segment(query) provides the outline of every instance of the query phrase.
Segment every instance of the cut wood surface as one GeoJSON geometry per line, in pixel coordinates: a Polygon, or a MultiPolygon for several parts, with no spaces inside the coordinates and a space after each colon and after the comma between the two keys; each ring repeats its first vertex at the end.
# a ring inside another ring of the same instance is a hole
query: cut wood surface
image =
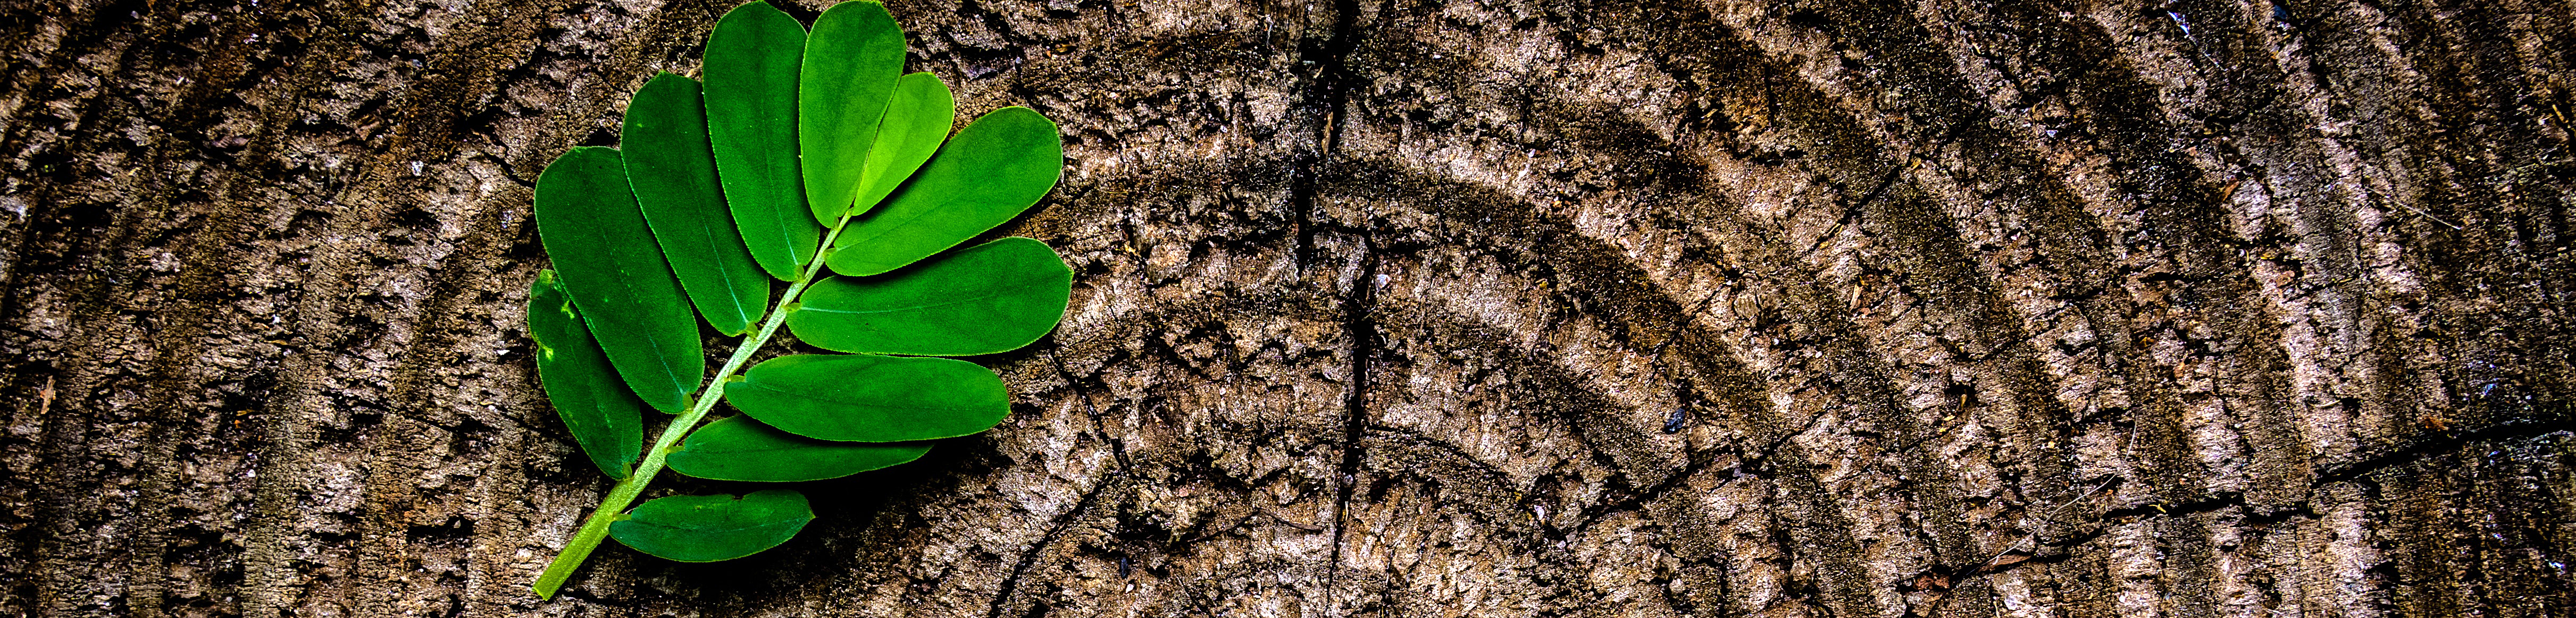
{"type": "MultiPolygon", "coordinates": [[[[678,565],[610,544],[550,603],[527,588],[610,484],[579,452],[541,395],[521,314],[530,280],[548,263],[530,219],[530,184],[567,147],[614,144],[624,101],[658,70],[690,74],[724,2],[68,1],[0,7],[0,616],[940,616],[1635,616],[2423,617],[2576,615],[2576,365],[2576,153],[2576,6],[2562,1],[2215,0],[1804,2],[1613,0],[894,0],[918,70],[954,85],[962,118],[1025,104],[1062,125],[1069,163],[1058,190],[989,236],[1030,235],[1060,250],[1076,275],[1062,328],[1026,350],[980,358],[1011,386],[1014,414],[993,432],[941,442],[918,463],[797,485],[820,518],[787,544],[740,562],[678,565]]],[[[761,486],[665,479],[654,494],[750,491],[761,486]]],[[[821,1],[782,7],[811,21],[821,1]]]]}

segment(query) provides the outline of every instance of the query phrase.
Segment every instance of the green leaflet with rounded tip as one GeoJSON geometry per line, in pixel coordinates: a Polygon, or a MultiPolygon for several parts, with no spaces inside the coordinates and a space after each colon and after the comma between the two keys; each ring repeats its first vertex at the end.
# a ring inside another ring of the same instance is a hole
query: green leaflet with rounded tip
{"type": "Polygon", "coordinates": [[[644,406],[617,375],[583,323],[573,303],[553,270],[540,270],[530,289],[527,310],[528,333],[536,344],[536,360],[540,380],[546,396],[577,443],[595,466],[612,478],[627,478],[643,444],[642,411],[644,406]]]}
{"type": "Polygon", "coordinates": [[[818,17],[807,40],[800,75],[797,127],[804,187],[813,216],[826,227],[837,225],[842,214],[851,210],[881,121],[901,72],[906,48],[901,29],[879,2],[865,1],[836,4],[818,17]]]}
{"type": "Polygon", "coordinates": [[[747,333],[765,311],[770,281],[748,252],[725,203],[718,181],[699,84],[686,76],[662,72],[634,94],[626,110],[621,143],[627,174],[640,206],[668,262],[702,317],[719,332],[729,336],[747,333]]]}
{"type": "Polygon", "coordinates": [[[969,362],[948,359],[867,355],[790,355],[767,360],[745,373],[745,379],[724,389],[726,401],[745,414],[784,431],[822,440],[881,442],[926,440],[974,434],[994,426],[1010,412],[1005,386],[991,371],[969,362]]]}
{"type": "Polygon", "coordinates": [[[888,272],[948,248],[1010,220],[1046,194],[1059,179],[1063,166],[1062,144],[1054,123],[1025,107],[1006,107],[982,116],[951,138],[901,192],[866,218],[852,222],[835,243],[827,263],[837,273],[854,277],[888,272]]]}
{"type": "Polygon", "coordinates": [[[833,277],[814,285],[787,317],[787,325],[801,340],[821,348],[842,352],[940,356],[958,356],[997,353],[1025,346],[1050,332],[1061,319],[1068,303],[1072,272],[1055,252],[1039,240],[1011,237],[942,255],[891,273],[863,278],[833,277]]]}
{"type": "Polygon", "coordinates": [[[747,416],[736,416],[714,421],[692,432],[665,460],[673,471],[697,478],[734,481],[785,482],[831,479],[917,460],[932,447],[929,442],[875,443],[825,441],[794,435],[768,426],[747,416]]]}
{"type": "Polygon", "coordinates": [[[693,314],[633,196],[618,149],[577,146],[547,166],[534,191],[534,213],[543,246],[593,336],[627,386],[649,406],[668,413],[683,412],[705,373],[704,354],[693,314]]]}
{"type": "Polygon", "coordinates": [[[709,130],[726,202],[750,254],[765,272],[778,280],[794,280],[818,248],[821,231],[806,205],[799,174],[796,125],[798,81],[806,38],[805,28],[790,16],[765,2],[753,1],[729,11],[713,29],[703,53],[704,98],[709,130]]]}
{"type": "Polygon", "coordinates": [[[861,189],[854,203],[857,211],[864,212],[890,194],[935,154],[954,124],[956,111],[952,92],[934,74],[918,72],[900,77],[882,121],[860,181],[861,189]]]}
{"type": "Polygon", "coordinates": [[[745,495],[673,496],[649,500],[609,526],[609,536],[638,551],[671,560],[683,562],[713,562],[743,557],[774,547],[790,539],[815,517],[805,496],[793,490],[764,490],[745,495]]]}

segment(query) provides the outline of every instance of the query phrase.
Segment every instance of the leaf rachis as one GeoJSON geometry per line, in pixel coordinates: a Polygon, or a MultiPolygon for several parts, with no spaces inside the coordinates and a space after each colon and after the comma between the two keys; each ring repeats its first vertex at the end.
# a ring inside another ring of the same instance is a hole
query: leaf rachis
{"type": "MultiPolygon", "coordinates": [[[[741,343],[708,384],[706,396],[699,397],[687,411],[669,423],[644,454],[644,459],[631,474],[615,485],[567,546],[540,576],[533,587],[540,598],[550,598],[605,537],[610,523],[625,517],[624,511],[665,465],[670,448],[690,432],[721,397],[715,395],[721,392],[732,375],[759,350],[784,322],[785,312],[772,310],[755,335],[741,343]]],[[[823,265],[820,259],[811,264],[780,298],[780,304],[792,303],[810,284],[823,265]]],[[[824,236],[825,247],[847,223],[847,215],[824,236]]]]}

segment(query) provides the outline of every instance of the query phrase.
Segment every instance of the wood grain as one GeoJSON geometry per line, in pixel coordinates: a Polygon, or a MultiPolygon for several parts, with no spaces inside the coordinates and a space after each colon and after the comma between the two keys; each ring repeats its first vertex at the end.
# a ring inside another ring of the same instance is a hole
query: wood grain
{"type": "MultiPolygon", "coordinates": [[[[0,5],[0,363],[0,615],[49,616],[1858,616],[2551,616],[2576,612],[2576,454],[2569,433],[2576,264],[2570,264],[2576,8],[2562,2],[1745,2],[1729,0],[894,2],[921,69],[955,84],[962,115],[1027,104],[1063,126],[1070,166],[1057,192],[996,232],[1044,239],[1076,269],[1073,306],[1058,333],[1023,351],[985,358],[1014,389],[1014,416],[990,434],[944,442],[920,463],[801,485],[821,519],[787,545],[739,563],[683,566],[610,547],[552,603],[525,588],[609,484],[582,459],[539,395],[518,308],[543,256],[527,213],[535,174],[566,147],[613,144],[624,98],[658,70],[688,73],[723,3],[72,2],[0,5]]],[[[667,491],[742,490],[740,485],[666,480],[667,491]]]]}

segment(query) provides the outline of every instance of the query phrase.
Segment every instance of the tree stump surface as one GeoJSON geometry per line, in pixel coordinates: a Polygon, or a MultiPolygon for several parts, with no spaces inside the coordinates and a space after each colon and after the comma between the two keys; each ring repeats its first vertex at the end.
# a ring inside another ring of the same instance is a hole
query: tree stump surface
{"type": "MultiPolygon", "coordinates": [[[[726,2],[72,2],[0,7],[0,287],[0,615],[19,616],[1871,616],[2563,616],[2576,612],[2576,448],[2569,433],[2576,294],[2571,232],[2576,4],[2527,1],[1846,2],[897,0],[913,63],[954,85],[964,114],[1027,104],[1062,124],[1070,161],[1060,189],[1002,230],[1056,246],[1078,272],[1072,307],[1056,334],[1027,350],[984,358],[1013,388],[1014,416],[991,433],[941,442],[923,462],[801,485],[821,517],[787,545],[739,562],[677,565],[608,544],[553,602],[527,587],[610,484],[582,459],[538,391],[521,318],[527,282],[547,264],[529,217],[530,187],[545,163],[571,146],[613,144],[624,100],[656,71],[695,73],[699,46],[726,2]]],[[[747,490],[665,476],[658,493],[747,490]]]]}

